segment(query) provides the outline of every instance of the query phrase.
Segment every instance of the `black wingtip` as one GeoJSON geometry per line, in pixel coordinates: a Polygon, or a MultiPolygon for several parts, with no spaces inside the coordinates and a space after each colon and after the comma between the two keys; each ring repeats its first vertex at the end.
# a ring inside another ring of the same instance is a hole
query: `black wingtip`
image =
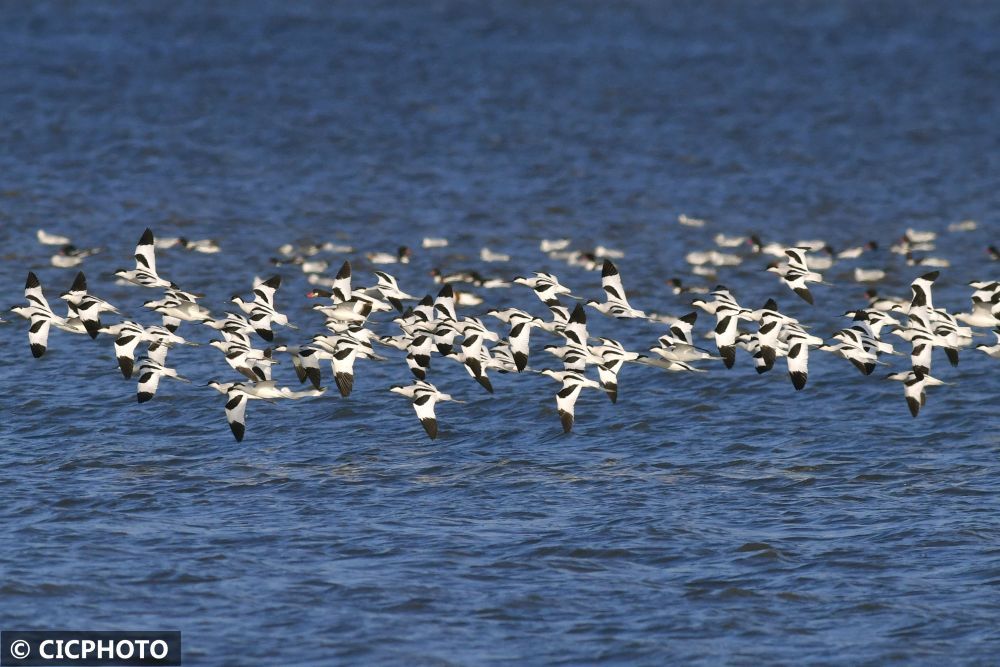
{"type": "Polygon", "coordinates": [[[442,288],[438,293],[438,298],[454,298],[454,290],[450,284],[445,284],[442,288]]]}
{"type": "Polygon", "coordinates": [[[279,289],[281,282],[281,275],[274,275],[262,283],[261,284],[274,289],[279,289]]]}
{"type": "Polygon", "coordinates": [[[925,274],[920,277],[922,279],[932,283],[940,276],[940,272],[936,270],[925,274]]]}
{"type": "Polygon", "coordinates": [[[769,298],[764,305],[764,309],[774,311],[778,311],[778,306],[773,298],[769,298]]]}
{"type": "Polygon", "coordinates": [[[36,343],[32,343],[30,346],[32,354],[34,358],[39,358],[45,354],[47,347],[44,345],[36,343]]]}
{"type": "Polygon", "coordinates": [[[436,347],[441,356],[447,356],[453,353],[453,347],[449,344],[444,344],[438,343],[440,344],[436,344],[436,347]]]}
{"type": "Polygon", "coordinates": [[[618,395],[618,387],[616,383],[608,383],[603,386],[608,397],[612,404],[616,404],[618,395]]]}
{"type": "Polygon", "coordinates": [[[245,424],[238,422],[230,422],[230,427],[233,434],[237,442],[242,442],[245,434],[245,424]]]}
{"type": "Polygon", "coordinates": [[[602,277],[608,277],[616,275],[619,273],[617,269],[613,263],[609,260],[605,258],[602,270],[602,277]]]}
{"type": "Polygon", "coordinates": [[[528,360],[528,355],[524,353],[520,352],[514,352],[513,355],[514,362],[518,372],[522,372],[526,368],[528,360]]]}
{"type": "Polygon", "coordinates": [[[735,362],[735,346],[721,346],[719,349],[720,355],[723,359],[725,365],[727,369],[731,369],[735,362]]]}
{"type": "Polygon", "coordinates": [[[693,311],[679,318],[679,320],[692,325],[696,324],[697,316],[697,311],[693,311]]]}
{"type": "Polygon", "coordinates": [[[272,330],[268,329],[255,329],[256,333],[264,340],[270,342],[274,340],[274,335],[272,330]]]}
{"type": "Polygon", "coordinates": [[[80,291],[87,292],[87,285],[85,275],[81,270],[77,275],[69,291],[80,291]]]}
{"type": "Polygon", "coordinates": [[[87,332],[91,339],[96,339],[100,331],[101,323],[99,319],[95,321],[89,320],[84,321],[83,324],[87,332]]]}
{"type": "Polygon", "coordinates": [[[482,386],[490,393],[494,393],[494,390],[490,381],[488,377],[484,375],[481,375],[476,377],[477,382],[482,386]]]}
{"type": "Polygon", "coordinates": [[[354,379],[352,374],[344,373],[337,373],[335,376],[335,382],[343,398],[344,397],[348,397],[352,392],[354,379]]]}
{"type": "Polygon", "coordinates": [[[957,349],[951,348],[944,348],[947,357],[950,363],[953,367],[957,367],[959,363],[959,354],[957,349]]]}
{"type": "Polygon", "coordinates": [[[910,397],[906,397],[907,404],[909,408],[911,415],[915,418],[918,416],[920,408],[920,401],[914,398],[910,397]]]}
{"type": "Polygon", "coordinates": [[[315,368],[305,369],[305,374],[315,389],[319,390],[321,387],[321,375],[319,369],[315,368]]]}
{"type": "Polygon", "coordinates": [[[141,404],[150,401],[154,396],[154,394],[149,392],[137,392],[137,402],[141,404]]]}
{"type": "Polygon", "coordinates": [[[437,420],[434,418],[425,418],[420,420],[423,427],[428,436],[433,440],[438,436],[438,429],[437,420]]]}
{"type": "Polygon", "coordinates": [[[808,288],[794,288],[795,293],[812,306],[814,303],[813,296],[808,288]]]}
{"type": "Polygon", "coordinates": [[[129,379],[132,377],[134,366],[134,360],[128,357],[121,356],[117,358],[119,367],[125,379],[129,379]]]}
{"type": "Polygon", "coordinates": [[[791,372],[789,373],[792,383],[794,387],[797,391],[801,391],[805,387],[807,380],[807,375],[806,373],[795,371],[797,372],[791,372]]]}
{"type": "Polygon", "coordinates": [[[140,238],[138,245],[152,245],[154,242],[154,236],[152,230],[147,227],[140,238]]]}
{"type": "Polygon", "coordinates": [[[559,414],[564,433],[570,433],[572,430],[574,419],[573,415],[565,411],[560,410],[559,414]]]}
{"type": "Polygon", "coordinates": [[[584,308],[582,304],[578,302],[571,315],[569,319],[569,323],[575,323],[586,324],[586,314],[584,308]]]}
{"type": "Polygon", "coordinates": [[[40,283],[36,275],[34,272],[29,271],[27,277],[25,285],[25,289],[31,289],[40,287],[40,283]]]}
{"type": "Polygon", "coordinates": [[[345,260],[335,277],[337,280],[341,280],[346,279],[351,277],[351,266],[349,261],[345,260]]]}

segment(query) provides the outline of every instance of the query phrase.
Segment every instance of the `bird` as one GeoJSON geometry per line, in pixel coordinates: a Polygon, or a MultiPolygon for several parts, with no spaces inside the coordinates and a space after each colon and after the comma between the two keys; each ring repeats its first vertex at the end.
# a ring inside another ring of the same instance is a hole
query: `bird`
{"type": "Polygon", "coordinates": [[[129,283],[152,288],[158,287],[167,288],[178,288],[175,284],[162,278],[157,274],[155,261],[154,236],[151,229],[146,228],[139,240],[135,250],[136,269],[129,271],[119,268],[114,274],[119,278],[129,283]]]}
{"type": "Polygon", "coordinates": [[[881,269],[866,269],[858,267],[855,267],[853,271],[853,277],[856,282],[878,282],[882,280],[886,277],[886,272],[881,269]]]}
{"type": "MultiPolygon", "coordinates": [[[[161,377],[170,377],[182,382],[191,382],[186,378],[178,375],[175,369],[165,367],[163,363],[152,358],[147,357],[140,359],[137,366],[138,374],[137,397],[138,403],[143,403],[153,399],[161,377]]],[[[160,345],[161,349],[165,351],[167,346],[160,345]]]]}
{"type": "Polygon", "coordinates": [[[486,247],[480,249],[480,260],[484,262],[491,263],[509,262],[511,258],[510,254],[495,252],[486,247]]]}
{"type": "Polygon", "coordinates": [[[38,242],[45,245],[64,246],[72,244],[71,239],[67,236],[49,233],[42,229],[37,229],[36,234],[38,242]]]}
{"type": "Polygon", "coordinates": [[[878,249],[878,245],[876,241],[870,241],[863,245],[847,248],[836,253],[836,257],[839,259],[854,259],[858,258],[867,251],[874,251],[878,249]]]}
{"type": "Polygon", "coordinates": [[[424,237],[422,240],[421,247],[426,249],[447,247],[449,244],[448,238],[440,238],[424,237]]]}
{"type": "Polygon", "coordinates": [[[394,254],[386,252],[375,252],[369,253],[365,256],[371,264],[382,264],[409,263],[412,253],[411,249],[406,246],[400,246],[394,254]]]}
{"type": "Polygon", "coordinates": [[[248,400],[265,400],[273,403],[276,399],[295,399],[320,396],[325,393],[325,389],[319,389],[300,391],[293,391],[286,387],[278,387],[274,381],[259,382],[251,384],[234,382],[228,383],[221,383],[213,379],[206,385],[225,395],[227,399],[225,406],[226,417],[232,432],[237,442],[242,442],[246,430],[245,413],[248,400]]]}
{"type": "Polygon", "coordinates": [[[396,393],[410,399],[417,416],[430,439],[436,439],[438,435],[438,423],[434,408],[437,402],[448,401],[459,403],[464,402],[454,399],[451,395],[440,392],[433,384],[418,380],[415,384],[408,386],[394,386],[390,388],[391,392],[396,393]]]}
{"type": "Polygon", "coordinates": [[[914,418],[918,416],[920,409],[925,405],[926,399],[925,388],[929,386],[939,386],[947,383],[922,373],[913,370],[888,374],[887,379],[902,381],[904,385],[904,395],[911,414],[914,418]]]}
{"type": "Polygon", "coordinates": [[[600,384],[577,371],[569,370],[557,371],[549,369],[544,369],[539,372],[563,384],[556,396],[557,409],[564,432],[569,433],[573,428],[575,417],[575,405],[583,388],[601,389],[600,384]]]}
{"type": "Polygon", "coordinates": [[[26,281],[24,292],[25,298],[28,302],[28,307],[14,307],[14,312],[26,318],[30,321],[28,336],[29,344],[33,357],[38,358],[42,357],[47,350],[49,330],[52,325],[66,325],[66,320],[54,314],[44,296],[40,282],[35,274],[29,270],[26,281]]]}
{"type": "Polygon", "coordinates": [[[257,334],[267,341],[273,341],[274,335],[271,326],[272,322],[295,329],[289,322],[287,316],[277,311],[274,305],[274,296],[281,283],[281,278],[278,274],[254,285],[253,289],[254,299],[250,302],[245,301],[239,295],[235,295],[231,298],[231,302],[237,305],[244,313],[248,314],[257,334]]]}
{"type": "Polygon", "coordinates": [[[522,285],[532,288],[537,298],[544,303],[553,299],[557,299],[561,295],[572,296],[570,289],[560,284],[558,278],[552,274],[541,272],[536,272],[532,278],[528,278],[519,276],[514,278],[513,282],[522,285]]]}
{"type": "Polygon", "coordinates": [[[991,346],[983,344],[976,346],[976,349],[983,352],[988,356],[994,359],[1000,359],[1000,325],[993,332],[996,338],[996,342],[991,346]]]}
{"type": "Polygon", "coordinates": [[[690,227],[699,228],[704,227],[706,223],[705,220],[688,216],[682,213],[678,217],[678,221],[681,225],[690,227]]]}
{"type": "Polygon", "coordinates": [[[739,319],[750,312],[740,307],[727,289],[723,286],[719,286],[711,293],[715,298],[715,306],[714,311],[717,321],[713,334],[719,352],[727,369],[731,369],[735,362],[735,345],[739,319]]]}
{"type": "Polygon", "coordinates": [[[96,338],[102,327],[100,314],[107,313],[121,314],[116,308],[107,302],[88,293],[86,278],[83,272],[79,272],[69,290],[59,297],[67,301],[68,313],[67,317],[78,317],[92,339],[96,338]]]}
{"type": "Polygon", "coordinates": [[[603,314],[622,319],[638,318],[645,319],[647,314],[631,307],[626,298],[620,274],[616,266],[609,260],[605,260],[602,269],[602,287],[605,293],[606,300],[603,304],[592,299],[585,304],[603,314]]]}
{"type": "Polygon", "coordinates": [[[806,255],[808,248],[802,247],[786,248],[785,253],[789,259],[786,265],[774,263],[768,266],[767,271],[775,273],[779,276],[780,280],[810,305],[814,303],[813,297],[807,285],[808,282],[822,283],[822,275],[808,270],[806,255]]]}

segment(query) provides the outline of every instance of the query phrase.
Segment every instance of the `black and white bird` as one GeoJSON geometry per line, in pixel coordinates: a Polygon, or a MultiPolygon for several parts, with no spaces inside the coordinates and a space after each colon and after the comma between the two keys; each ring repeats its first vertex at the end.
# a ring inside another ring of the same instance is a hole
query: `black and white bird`
{"type": "Polygon", "coordinates": [[[772,263],[767,270],[778,275],[781,281],[809,304],[814,304],[813,296],[806,283],[822,283],[822,276],[808,269],[806,255],[809,249],[805,247],[795,247],[784,250],[788,258],[787,264],[783,265],[776,263],[772,263]]]}
{"type": "Polygon", "coordinates": [[[575,405],[583,388],[601,389],[601,384],[587,377],[581,372],[570,370],[556,371],[544,368],[540,373],[562,383],[562,387],[557,393],[556,398],[557,410],[563,427],[564,433],[568,433],[572,430],[575,418],[575,405]]]}
{"type": "Polygon", "coordinates": [[[132,377],[135,363],[135,351],[138,345],[143,342],[151,344],[175,345],[180,344],[194,345],[194,344],[162,327],[155,326],[145,327],[140,323],[132,321],[124,321],[117,326],[114,348],[118,364],[124,378],[128,379],[132,377]]]}
{"type": "Polygon", "coordinates": [[[544,303],[554,299],[557,299],[559,295],[566,295],[572,297],[571,290],[560,283],[557,277],[552,274],[543,272],[535,272],[534,277],[523,277],[519,276],[514,278],[513,282],[522,285],[529,287],[533,290],[537,298],[544,303]]]}
{"type": "Polygon", "coordinates": [[[735,362],[735,347],[739,320],[748,316],[751,312],[740,307],[728,289],[723,286],[717,286],[711,295],[715,297],[713,310],[717,321],[713,334],[717,348],[727,368],[732,368],[735,362]]]}
{"type": "Polygon", "coordinates": [[[135,250],[136,268],[130,271],[121,268],[114,273],[117,277],[129,283],[145,287],[178,288],[171,282],[157,275],[153,231],[147,227],[140,238],[135,250]]]}
{"type": "Polygon", "coordinates": [[[796,390],[801,390],[805,387],[808,377],[808,364],[809,348],[823,346],[824,340],[808,333],[798,323],[790,323],[783,326],[784,343],[787,347],[785,354],[788,372],[791,382],[796,390]]]}
{"type": "Polygon", "coordinates": [[[988,356],[994,359],[1000,359],[1000,325],[993,332],[996,338],[995,342],[992,346],[983,344],[976,346],[976,349],[983,352],[988,356]]]}
{"type": "Polygon", "coordinates": [[[171,332],[175,332],[182,321],[201,322],[211,318],[211,312],[196,302],[202,296],[177,289],[167,288],[162,299],[144,302],[143,306],[161,315],[163,326],[171,332]]]}
{"type": "Polygon", "coordinates": [[[948,384],[929,375],[911,371],[905,371],[888,375],[887,379],[902,381],[904,385],[904,393],[909,410],[914,418],[918,416],[920,409],[926,404],[926,397],[925,388],[931,386],[937,386],[948,384]]]}
{"type": "Polygon", "coordinates": [[[238,295],[232,297],[231,302],[237,305],[242,311],[248,315],[257,334],[267,341],[273,341],[274,337],[271,325],[273,323],[292,328],[297,328],[289,323],[287,316],[277,311],[274,304],[274,296],[281,283],[281,278],[278,274],[254,285],[253,290],[254,297],[252,301],[248,302],[238,295]]]}
{"type": "Polygon", "coordinates": [[[273,352],[288,353],[291,357],[294,371],[301,385],[308,379],[316,390],[322,389],[319,359],[315,348],[290,345],[283,345],[273,348],[273,352]]]}
{"type": "MultiPolygon", "coordinates": [[[[148,402],[154,397],[161,377],[170,377],[182,382],[191,382],[186,378],[179,376],[176,369],[164,367],[163,362],[150,357],[146,357],[139,360],[137,367],[138,376],[137,393],[137,399],[138,403],[148,402]]],[[[165,354],[166,346],[160,345],[159,347],[165,354]]]]}
{"type": "Polygon", "coordinates": [[[418,380],[415,384],[408,386],[394,386],[390,388],[391,392],[399,394],[411,400],[412,405],[426,433],[432,440],[437,438],[438,432],[438,422],[435,412],[436,403],[444,401],[461,402],[444,393],[440,392],[433,384],[418,380]]]}
{"type": "Polygon", "coordinates": [[[509,308],[502,310],[491,310],[486,314],[510,325],[510,330],[507,337],[511,354],[518,372],[523,371],[527,365],[530,352],[530,334],[532,327],[542,325],[541,320],[522,310],[515,308],[509,308]]]}
{"type": "Polygon", "coordinates": [[[241,442],[244,438],[246,427],[246,409],[248,400],[264,400],[272,402],[278,399],[295,399],[320,396],[324,393],[326,389],[298,391],[293,391],[286,387],[277,387],[274,381],[259,382],[254,384],[240,383],[222,383],[212,380],[207,385],[225,395],[227,400],[225,405],[226,419],[237,442],[241,442]]]}
{"type": "Polygon", "coordinates": [[[60,297],[68,303],[68,313],[67,318],[78,317],[92,339],[96,338],[102,327],[100,316],[103,313],[110,313],[119,314],[118,310],[107,302],[88,293],[86,278],[83,272],[79,272],[70,289],[60,297]]]}
{"type": "Polygon", "coordinates": [[[627,300],[619,271],[615,265],[609,260],[605,260],[602,269],[602,287],[605,293],[606,300],[602,303],[594,300],[587,301],[586,305],[605,315],[622,319],[640,318],[645,319],[646,315],[643,311],[637,310],[631,307],[627,300]]]}
{"type": "Polygon", "coordinates": [[[29,345],[33,356],[38,359],[45,354],[48,344],[48,337],[51,326],[65,327],[67,323],[65,319],[54,314],[45,297],[40,283],[37,276],[29,270],[25,285],[24,295],[29,305],[12,308],[13,312],[29,320],[29,330],[28,335],[29,345]]]}

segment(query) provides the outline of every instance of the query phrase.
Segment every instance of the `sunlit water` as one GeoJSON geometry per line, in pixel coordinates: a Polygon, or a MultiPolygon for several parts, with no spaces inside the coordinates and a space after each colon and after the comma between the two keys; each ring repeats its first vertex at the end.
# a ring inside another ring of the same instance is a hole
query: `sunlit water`
{"type": "MultiPolygon", "coordinates": [[[[595,392],[583,393],[573,435],[563,436],[554,407],[555,382],[536,375],[496,376],[490,397],[457,365],[435,359],[431,380],[468,404],[440,404],[441,438],[429,442],[406,401],[386,390],[410,377],[397,352],[388,363],[359,362],[354,395],[248,408],[246,441],[236,444],[225,423],[222,398],[203,382],[235,379],[202,328],[181,328],[202,347],[175,349],[169,361],[194,384],[163,383],[154,401],[140,406],[116,368],[110,342],[54,332],[45,358],[31,359],[20,320],[0,327],[0,626],[6,628],[181,629],[188,664],[843,663],[989,663],[998,647],[998,365],[981,353],[965,350],[956,369],[937,356],[934,374],[956,385],[933,390],[918,420],[909,416],[900,385],[815,352],[807,389],[795,393],[782,366],[760,377],[742,352],[734,369],[689,376],[627,366],[617,406],[595,392]]],[[[428,270],[474,268],[504,277],[549,268],[585,297],[599,297],[599,275],[551,261],[536,249],[540,238],[566,236],[582,249],[601,243],[627,252],[619,264],[634,306],[681,315],[691,298],[666,292],[663,280],[687,275],[684,253],[711,247],[714,233],[756,233],[782,243],[820,236],[837,248],[877,239],[884,249],[830,270],[811,308],[762,270],[769,259],[753,255],[718,276],[750,308],[770,297],[825,337],[846,323],[840,313],[865,303],[852,267],[888,269],[882,292],[902,294],[921,272],[885,250],[909,226],[940,231],[961,218],[980,221],[974,232],[943,234],[934,253],[952,260],[935,287],[936,303],[953,311],[969,309],[967,281],[1000,277],[983,249],[997,239],[1000,78],[1000,7],[992,3],[573,3],[360,3],[272,5],[244,1],[210,12],[197,3],[88,3],[13,3],[4,10],[0,88],[0,305],[19,303],[26,270],[36,269],[53,303],[75,272],[51,267],[33,232],[41,227],[106,250],[83,263],[92,290],[148,324],[156,321],[139,306],[156,292],[113,285],[112,270],[128,264],[141,229],[220,241],[220,255],[159,252],[160,273],[205,296],[213,311],[274,269],[268,260],[286,240],[353,243],[353,261],[358,285],[371,280],[364,252],[413,246],[413,263],[389,268],[410,293],[434,292],[428,270]],[[481,246],[516,255],[510,264],[479,265],[481,246]],[[421,250],[422,236],[448,236],[449,249],[421,250]],[[704,230],[678,226],[681,212],[710,220],[704,230]]],[[[278,338],[299,343],[322,327],[298,268],[285,266],[277,305],[302,327],[278,338]]],[[[646,349],[665,328],[591,315],[591,330],[646,349]]],[[[516,305],[544,313],[528,289],[482,291],[488,306],[516,305]]],[[[275,375],[294,384],[287,362],[275,375]]],[[[538,351],[533,366],[554,365],[538,351]]]]}

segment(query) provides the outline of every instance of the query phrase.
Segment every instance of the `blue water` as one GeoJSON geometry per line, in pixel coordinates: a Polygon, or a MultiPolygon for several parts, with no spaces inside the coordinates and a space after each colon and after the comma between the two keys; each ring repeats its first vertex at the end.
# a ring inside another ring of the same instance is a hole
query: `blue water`
{"type": "MultiPolygon", "coordinates": [[[[997,362],[968,349],[956,369],[936,357],[934,374],[956,385],[932,391],[918,419],[909,417],[900,385],[816,352],[806,390],[794,392],[782,366],[760,377],[742,352],[734,369],[689,376],[627,366],[617,406],[593,391],[580,398],[574,434],[563,436],[554,407],[555,384],[543,376],[496,376],[490,397],[457,366],[436,359],[430,380],[468,404],[440,404],[441,438],[429,442],[406,401],[386,390],[410,376],[402,361],[360,362],[353,396],[249,406],[246,441],[236,444],[225,423],[222,397],[199,383],[235,379],[201,328],[180,330],[203,346],[172,351],[170,361],[193,385],[164,382],[152,403],[136,405],[133,384],[120,379],[109,341],[53,332],[45,358],[31,359],[21,319],[0,329],[0,628],[182,629],[186,664],[988,664],[1000,647],[1000,483],[997,362]]],[[[628,253],[618,264],[636,307],[681,315],[690,298],[663,291],[664,278],[687,275],[684,253],[711,247],[714,233],[756,233],[782,243],[821,236],[837,248],[876,239],[883,250],[829,270],[811,308],[766,273],[760,255],[718,273],[745,306],[757,307],[769,296],[825,337],[847,323],[839,314],[865,303],[851,267],[886,268],[882,293],[901,295],[920,272],[884,250],[909,226],[943,232],[935,254],[952,260],[935,287],[936,303],[954,312],[969,309],[967,281],[1000,278],[983,248],[998,240],[1000,133],[1000,5],[988,2],[783,2],[267,3],[7,3],[0,29],[0,305],[19,303],[26,270],[35,269],[53,303],[75,272],[51,267],[33,232],[40,227],[105,250],[83,263],[92,290],[148,324],[156,320],[139,306],[155,292],[112,284],[142,231],[219,240],[219,256],[163,250],[159,269],[221,314],[226,299],[274,270],[268,260],[286,240],[353,243],[353,260],[359,285],[369,281],[364,252],[413,246],[413,263],[389,268],[410,293],[435,291],[428,270],[474,268],[505,276],[549,268],[587,298],[599,295],[599,275],[549,260],[536,249],[540,238],[566,236],[582,249],[600,242],[628,253]],[[482,245],[516,254],[511,264],[478,265],[482,245]],[[975,232],[944,234],[949,222],[978,219],[975,232]],[[421,250],[422,236],[448,236],[449,249],[421,250]],[[678,226],[681,212],[710,220],[704,230],[678,226]]],[[[302,342],[321,327],[297,267],[285,265],[277,302],[302,329],[279,332],[281,341],[302,342]]],[[[593,316],[590,329],[642,350],[664,327],[593,316]]],[[[515,304],[542,313],[530,292],[520,289],[482,291],[488,306],[515,304]]],[[[287,362],[275,375],[294,384],[287,362]]],[[[537,350],[532,365],[554,365],[537,350]]]]}

